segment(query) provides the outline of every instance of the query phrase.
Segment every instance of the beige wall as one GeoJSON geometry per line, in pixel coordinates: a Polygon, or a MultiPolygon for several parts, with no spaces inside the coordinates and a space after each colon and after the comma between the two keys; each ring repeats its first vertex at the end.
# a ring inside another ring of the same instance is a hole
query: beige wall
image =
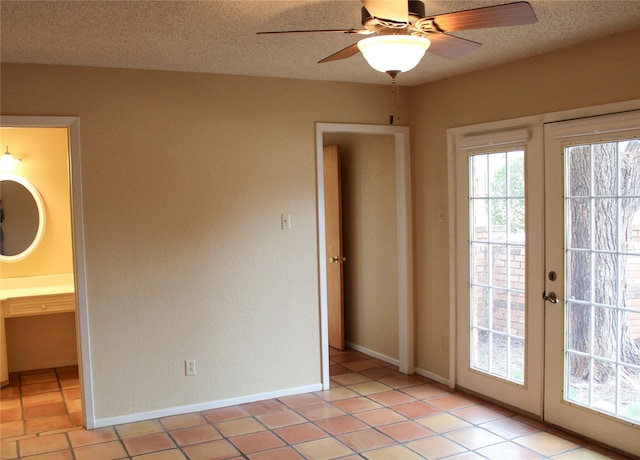
{"type": "Polygon", "coordinates": [[[341,163],[343,210],[343,236],[344,254],[347,258],[344,268],[345,324],[345,338],[349,342],[392,359],[398,359],[398,311],[396,206],[395,161],[395,146],[393,136],[345,134],[327,134],[323,140],[325,145],[339,145],[341,149],[341,163]]]}
{"type": "Polygon", "coordinates": [[[448,336],[449,326],[448,229],[447,222],[438,223],[438,209],[448,207],[447,182],[447,129],[467,125],[604,104],[640,98],[640,29],[501,66],[412,88],[412,134],[414,198],[416,282],[416,343],[417,367],[444,377],[449,377],[449,354],[440,350],[440,336],[448,336]]]}
{"type": "Polygon", "coordinates": [[[80,117],[80,126],[90,338],[96,418],[100,419],[317,384],[321,382],[316,212],[315,125],[316,121],[387,123],[389,86],[364,85],[180,73],[18,65],[2,65],[2,113],[17,115],[75,115],[80,117]],[[184,377],[184,359],[196,359],[197,376],[184,377]],[[280,230],[280,214],[291,213],[292,229],[280,230]]]}

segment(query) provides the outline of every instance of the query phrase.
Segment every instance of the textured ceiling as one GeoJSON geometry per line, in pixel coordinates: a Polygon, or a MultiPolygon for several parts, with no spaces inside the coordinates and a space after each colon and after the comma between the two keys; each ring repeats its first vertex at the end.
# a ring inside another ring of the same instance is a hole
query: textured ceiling
{"type": "MultiPolygon", "coordinates": [[[[107,0],[63,1],[1,0],[0,58],[3,62],[36,63],[181,71],[386,84],[390,78],[370,68],[359,54],[346,60],[317,64],[319,60],[357,41],[360,35],[317,33],[256,36],[256,32],[289,29],[360,28],[360,4],[359,0],[277,0],[214,0],[204,1],[166,0],[144,1],[138,0],[116,1],[107,0]]],[[[628,30],[640,28],[640,0],[529,0],[538,18],[538,24],[458,32],[452,34],[483,43],[482,47],[457,60],[450,60],[427,54],[418,67],[398,77],[399,84],[411,86],[539,54],[628,30]]],[[[424,0],[428,15],[506,3],[511,0],[424,0]]]]}

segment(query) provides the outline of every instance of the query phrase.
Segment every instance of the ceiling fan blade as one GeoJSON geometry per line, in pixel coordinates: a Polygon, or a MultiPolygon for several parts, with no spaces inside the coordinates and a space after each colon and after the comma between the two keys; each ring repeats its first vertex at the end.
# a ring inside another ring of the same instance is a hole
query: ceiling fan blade
{"type": "Polygon", "coordinates": [[[432,18],[437,26],[443,31],[454,31],[505,26],[522,25],[531,24],[537,22],[537,18],[532,8],[528,2],[522,1],[513,3],[492,6],[449,13],[436,16],[432,18]]]}
{"type": "Polygon", "coordinates": [[[360,52],[356,42],[355,44],[349,46],[321,60],[317,63],[322,63],[334,61],[348,58],[360,52]]]}
{"type": "Polygon", "coordinates": [[[482,46],[483,44],[443,33],[437,34],[429,34],[427,37],[431,42],[428,52],[435,55],[449,59],[455,59],[461,57],[470,52],[482,46]]]}
{"type": "Polygon", "coordinates": [[[408,21],[409,9],[407,0],[360,0],[372,17],[379,19],[402,23],[407,23],[408,21]]]}
{"type": "Polygon", "coordinates": [[[278,34],[301,33],[315,33],[330,32],[334,33],[355,34],[361,34],[366,35],[374,33],[366,29],[310,29],[308,30],[297,30],[275,31],[265,31],[255,33],[257,34],[278,34]]]}

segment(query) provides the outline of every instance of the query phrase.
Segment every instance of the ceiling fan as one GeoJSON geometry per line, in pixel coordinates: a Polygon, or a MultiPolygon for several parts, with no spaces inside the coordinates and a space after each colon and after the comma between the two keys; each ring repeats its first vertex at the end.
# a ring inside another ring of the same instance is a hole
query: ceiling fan
{"type": "Polygon", "coordinates": [[[329,32],[373,36],[361,40],[319,61],[323,63],[349,58],[360,52],[374,69],[390,74],[394,82],[398,73],[409,70],[417,65],[427,50],[434,55],[450,59],[458,58],[481,46],[480,43],[451,35],[450,32],[473,29],[531,24],[538,21],[529,3],[524,1],[478,8],[430,16],[426,16],[424,3],[419,0],[362,0],[362,29],[327,29],[293,30],[262,32],[257,34],[276,34],[322,32],[329,32]]]}

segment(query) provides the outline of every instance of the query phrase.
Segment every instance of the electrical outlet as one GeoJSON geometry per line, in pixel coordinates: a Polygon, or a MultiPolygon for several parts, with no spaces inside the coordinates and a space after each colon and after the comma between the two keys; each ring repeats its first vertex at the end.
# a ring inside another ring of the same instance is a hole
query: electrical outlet
{"type": "Polygon", "coordinates": [[[188,376],[192,376],[196,375],[196,367],[195,360],[191,359],[193,360],[186,360],[185,363],[185,375],[188,376]]]}
{"type": "Polygon", "coordinates": [[[448,338],[443,336],[442,338],[441,336],[441,351],[446,352],[448,351],[448,338]]]}
{"type": "Polygon", "coordinates": [[[291,228],[291,215],[288,213],[284,214],[281,214],[281,229],[285,230],[291,228]]]}

